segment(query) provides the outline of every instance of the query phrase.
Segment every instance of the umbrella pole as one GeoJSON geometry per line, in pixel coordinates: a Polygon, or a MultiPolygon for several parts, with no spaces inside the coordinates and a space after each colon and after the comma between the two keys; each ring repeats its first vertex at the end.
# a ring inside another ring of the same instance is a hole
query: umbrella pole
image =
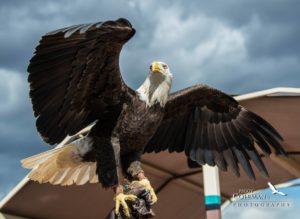
{"type": "Polygon", "coordinates": [[[220,204],[221,204],[220,191],[219,174],[217,166],[213,167],[208,165],[203,165],[203,174],[204,188],[205,200],[206,218],[209,219],[221,219],[221,215],[220,204]]]}

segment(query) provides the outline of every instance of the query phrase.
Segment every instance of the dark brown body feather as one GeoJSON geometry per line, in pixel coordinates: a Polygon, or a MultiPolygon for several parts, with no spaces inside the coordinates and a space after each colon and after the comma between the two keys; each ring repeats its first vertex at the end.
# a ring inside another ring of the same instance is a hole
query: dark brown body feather
{"type": "Polygon", "coordinates": [[[158,103],[147,109],[145,102],[141,100],[136,92],[129,88],[123,100],[123,103],[119,105],[119,110],[114,110],[104,118],[97,121],[96,124],[88,135],[94,139],[94,149],[87,154],[84,161],[97,161],[97,172],[99,176],[99,180],[104,187],[115,186],[118,182],[118,171],[117,166],[121,166],[123,174],[128,178],[132,178],[131,168],[134,168],[134,174],[142,169],[139,162],[145,146],[156,131],[164,115],[164,110],[158,103]],[[116,139],[118,144],[115,145],[111,143],[116,139]]]}
{"type": "Polygon", "coordinates": [[[158,103],[154,105],[147,109],[145,102],[142,101],[135,92],[129,93],[129,97],[126,102],[125,102],[117,124],[114,130],[114,135],[118,135],[120,140],[121,150],[121,155],[125,155],[134,151],[138,151],[142,152],[145,146],[149,140],[156,131],[163,117],[164,110],[158,103]]]}

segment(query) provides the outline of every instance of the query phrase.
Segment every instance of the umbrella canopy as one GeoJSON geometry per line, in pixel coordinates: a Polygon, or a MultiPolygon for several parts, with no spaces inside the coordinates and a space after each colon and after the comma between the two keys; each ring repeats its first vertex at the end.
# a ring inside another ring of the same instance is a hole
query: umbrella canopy
{"type": "MultiPolygon", "coordinates": [[[[273,154],[269,157],[261,157],[269,171],[270,179],[265,179],[261,177],[256,169],[254,168],[255,173],[257,177],[256,181],[249,180],[244,171],[241,171],[241,177],[237,178],[232,172],[220,172],[221,196],[222,203],[227,200],[240,189],[249,188],[256,190],[268,187],[266,182],[270,181],[274,184],[282,183],[295,178],[300,177],[300,137],[299,133],[300,127],[300,96],[292,95],[262,96],[273,92],[262,92],[255,94],[245,95],[236,97],[242,105],[263,117],[268,121],[281,133],[285,140],[284,144],[285,150],[289,153],[289,158],[285,158],[279,157],[273,154]]],[[[0,204],[0,211],[6,214],[28,218],[59,219],[80,219],[84,218],[93,219],[105,218],[114,206],[112,191],[102,189],[99,184],[88,184],[81,186],[56,186],[48,184],[41,184],[30,181],[26,178],[5,198],[0,204]]],[[[190,168],[187,163],[187,159],[184,153],[173,153],[164,152],[156,154],[145,154],[143,157],[143,167],[147,176],[158,193],[159,202],[153,207],[157,218],[202,218],[205,214],[205,209],[203,197],[203,181],[201,167],[190,168]]],[[[286,92],[279,89],[278,92],[286,92]]]]}

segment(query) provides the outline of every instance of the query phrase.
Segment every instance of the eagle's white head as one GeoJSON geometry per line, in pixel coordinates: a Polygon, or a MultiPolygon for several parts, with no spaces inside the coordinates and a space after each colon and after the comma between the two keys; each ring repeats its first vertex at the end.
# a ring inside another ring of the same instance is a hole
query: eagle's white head
{"type": "Polygon", "coordinates": [[[141,100],[142,100],[146,103],[147,107],[150,107],[156,103],[159,103],[161,107],[164,107],[167,101],[169,92],[171,87],[173,77],[167,64],[163,62],[159,61],[153,61],[151,65],[150,64],[150,68],[148,76],[144,82],[137,90],[138,93],[141,100]]]}

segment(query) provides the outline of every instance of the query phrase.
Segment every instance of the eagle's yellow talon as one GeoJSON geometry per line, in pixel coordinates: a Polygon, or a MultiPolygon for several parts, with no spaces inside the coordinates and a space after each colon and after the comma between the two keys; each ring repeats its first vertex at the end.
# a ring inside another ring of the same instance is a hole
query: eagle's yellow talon
{"type": "Polygon", "coordinates": [[[149,189],[151,200],[153,204],[157,202],[158,199],[153,188],[152,187],[149,180],[146,178],[143,179],[138,182],[143,185],[148,191],[149,189]]]}
{"type": "Polygon", "coordinates": [[[131,194],[127,195],[124,194],[124,193],[120,193],[116,195],[114,199],[115,199],[116,203],[115,208],[115,212],[118,216],[119,215],[120,205],[122,205],[124,214],[128,217],[130,217],[130,214],[128,206],[126,202],[126,200],[134,201],[137,197],[136,196],[131,194]]]}

